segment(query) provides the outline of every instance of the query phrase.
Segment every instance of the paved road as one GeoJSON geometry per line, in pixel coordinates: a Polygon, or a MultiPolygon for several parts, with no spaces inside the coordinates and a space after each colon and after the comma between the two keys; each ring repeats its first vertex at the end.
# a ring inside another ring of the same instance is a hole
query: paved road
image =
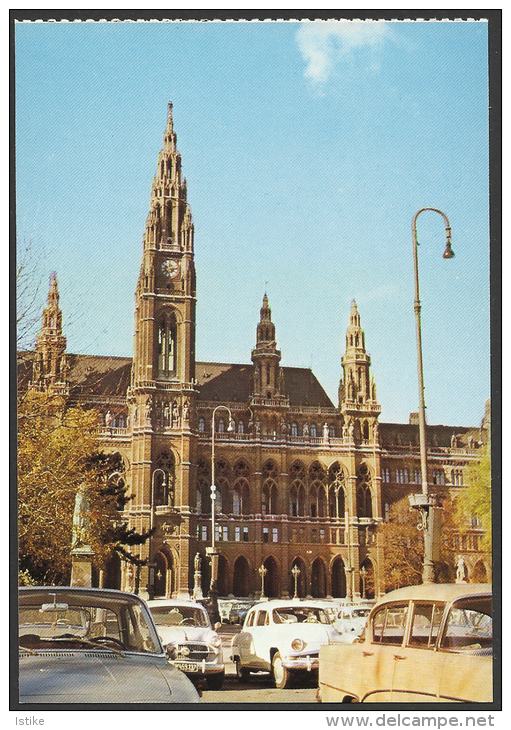
{"type": "Polygon", "coordinates": [[[307,684],[303,682],[295,687],[283,690],[276,689],[268,673],[252,674],[248,683],[239,683],[236,677],[234,664],[230,661],[230,646],[233,635],[239,631],[241,627],[223,624],[218,633],[222,637],[224,658],[226,669],[226,675],[224,684],[221,690],[212,690],[204,689],[202,697],[202,704],[233,703],[255,703],[263,705],[271,703],[316,703],[317,684],[311,682],[307,684]]]}

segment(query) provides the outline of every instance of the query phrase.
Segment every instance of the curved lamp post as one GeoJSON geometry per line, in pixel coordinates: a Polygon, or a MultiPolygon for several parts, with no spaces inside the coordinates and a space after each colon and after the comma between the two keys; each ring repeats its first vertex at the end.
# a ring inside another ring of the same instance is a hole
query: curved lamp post
{"type": "Polygon", "coordinates": [[[434,522],[437,505],[434,495],[429,494],[428,482],[425,401],[421,333],[421,308],[419,294],[417,219],[423,211],[432,211],[441,215],[445,223],[446,239],[446,246],[442,258],[449,259],[455,256],[451,247],[451,230],[448,218],[442,211],[434,208],[426,207],[421,209],[415,214],[412,225],[415,293],[414,306],[416,330],[418,376],[419,390],[419,432],[422,494],[410,495],[410,505],[421,511],[422,523],[421,528],[424,532],[424,559],[422,579],[424,583],[435,583],[434,566],[434,559],[438,551],[434,522]]]}
{"type": "Polygon", "coordinates": [[[215,505],[216,497],[215,474],[215,417],[216,413],[219,409],[223,409],[227,411],[229,415],[229,423],[227,431],[234,432],[234,424],[231,412],[227,406],[221,405],[214,408],[212,416],[212,437],[211,460],[212,477],[211,490],[211,527],[212,531],[211,540],[211,547],[205,551],[211,556],[211,570],[210,595],[212,606],[213,622],[219,621],[217,579],[218,581],[218,553],[216,549],[215,534],[215,505]]]}
{"type": "Polygon", "coordinates": [[[149,576],[148,587],[149,599],[154,599],[155,575],[155,563],[152,556],[153,544],[153,533],[155,522],[155,478],[157,473],[161,473],[163,477],[162,485],[165,490],[167,473],[162,469],[158,468],[153,471],[151,481],[151,498],[150,521],[149,553],[149,564],[148,562],[149,576]]]}

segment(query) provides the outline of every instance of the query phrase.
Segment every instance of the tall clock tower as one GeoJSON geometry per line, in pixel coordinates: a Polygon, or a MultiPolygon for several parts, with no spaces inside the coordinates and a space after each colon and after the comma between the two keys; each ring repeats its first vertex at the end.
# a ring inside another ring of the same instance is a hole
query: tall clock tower
{"type": "Polygon", "coordinates": [[[124,587],[150,595],[166,595],[187,591],[189,587],[190,561],[189,548],[190,528],[191,486],[195,481],[192,465],[196,463],[196,438],[195,327],[196,281],[193,248],[193,226],[190,208],[187,201],[186,180],[182,178],[181,156],[177,150],[171,103],[169,103],[167,123],[152,185],[150,204],[143,241],[142,262],[135,295],[135,324],[132,375],[128,396],[132,437],[131,479],[133,498],[129,504],[130,524],[140,530],[153,530],[152,536],[141,549],[140,557],[148,563],[126,571],[124,587]]]}

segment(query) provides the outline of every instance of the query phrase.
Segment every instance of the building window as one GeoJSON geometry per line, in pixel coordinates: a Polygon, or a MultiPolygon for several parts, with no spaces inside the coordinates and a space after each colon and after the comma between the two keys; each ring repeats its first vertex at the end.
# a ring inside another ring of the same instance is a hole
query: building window
{"type": "Polygon", "coordinates": [[[201,540],[201,527],[198,523],[196,527],[196,536],[197,540],[201,540]]]}
{"type": "Polygon", "coordinates": [[[165,318],[160,324],[158,331],[158,369],[161,374],[169,374],[175,372],[176,353],[176,327],[175,320],[173,317],[168,320],[165,318]]]}
{"type": "Polygon", "coordinates": [[[248,543],[249,537],[248,527],[243,527],[243,541],[248,543]]]}
{"type": "Polygon", "coordinates": [[[310,428],[310,433],[311,437],[317,437],[317,425],[313,423],[310,428]]]}
{"type": "Polygon", "coordinates": [[[382,471],[382,481],[385,483],[389,483],[390,481],[390,469],[388,468],[383,468],[382,471]]]}
{"type": "Polygon", "coordinates": [[[202,541],[207,542],[208,540],[208,526],[206,525],[202,525],[202,541]]]}
{"type": "Polygon", "coordinates": [[[272,532],[272,541],[275,543],[279,542],[278,541],[278,529],[277,527],[273,527],[272,532]]]}
{"type": "Polygon", "coordinates": [[[325,530],[326,529],[322,528],[320,530],[320,541],[322,544],[325,540],[325,530]]]}
{"type": "Polygon", "coordinates": [[[317,543],[317,530],[314,528],[312,528],[311,533],[311,542],[315,543],[316,541],[317,543]]]}
{"type": "Polygon", "coordinates": [[[241,420],[238,422],[237,429],[238,434],[243,434],[244,432],[244,422],[241,420]]]}
{"type": "Polygon", "coordinates": [[[217,423],[217,433],[219,433],[223,434],[225,431],[225,424],[223,419],[221,418],[220,418],[217,423]]]}
{"type": "Polygon", "coordinates": [[[408,484],[409,482],[409,473],[408,469],[404,469],[404,483],[408,484]]]}
{"type": "Polygon", "coordinates": [[[203,417],[199,418],[198,428],[199,432],[204,433],[205,431],[205,421],[203,417]]]}
{"type": "Polygon", "coordinates": [[[414,473],[413,482],[415,484],[420,484],[421,482],[421,473],[419,469],[414,469],[413,475],[414,473]]]}
{"type": "Polygon", "coordinates": [[[263,541],[264,543],[268,543],[269,541],[269,528],[265,527],[263,529],[263,541]]]}
{"type": "Polygon", "coordinates": [[[445,485],[445,475],[443,470],[433,470],[432,477],[433,484],[438,485],[445,485]]]}
{"type": "Polygon", "coordinates": [[[228,541],[228,526],[223,526],[222,529],[222,537],[223,541],[228,541]]]}
{"type": "Polygon", "coordinates": [[[293,437],[297,437],[298,435],[298,424],[294,422],[291,426],[291,436],[293,437]]]}
{"type": "Polygon", "coordinates": [[[236,542],[240,542],[241,540],[241,527],[239,526],[235,526],[235,540],[236,542]]]}
{"type": "Polygon", "coordinates": [[[215,541],[218,542],[222,540],[220,525],[215,525],[215,541]]]}
{"type": "Polygon", "coordinates": [[[463,473],[461,469],[451,470],[451,481],[453,486],[463,486],[463,473]]]}

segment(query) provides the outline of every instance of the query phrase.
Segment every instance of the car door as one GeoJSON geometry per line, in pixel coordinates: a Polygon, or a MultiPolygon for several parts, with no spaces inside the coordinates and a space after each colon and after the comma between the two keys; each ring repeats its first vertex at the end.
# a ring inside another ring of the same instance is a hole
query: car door
{"type": "Polygon", "coordinates": [[[252,634],[256,611],[251,611],[247,614],[246,619],[241,631],[237,634],[233,643],[233,646],[237,647],[241,661],[242,667],[250,667],[253,659],[253,645],[252,634]]]}
{"type": "Polygon", "coordinates": [[[443,657],[437,649],[437,640],[445,607],[445,602],[412,601],[409,610],[410,617],[409,628],[404,645],[396,649],[394,653],[394,666],[391,699],[392,702],[439,702],[439,689],[443,657]]]}
{"type": "Polygon", "coordinates": [[[265,608],[260,608],[257,612],[252,628],[251,657],[251,667],[262,669],[267,669],[271,666],[269,658],[270,638],[271,633],[269,624],[270,620],[270,612],[265,608]]]}
{"type": "Polygon", "coordinates": [[[408,601],[400,603],[383,605],[374,615],[369,628],[371,632],[371,645],[362,645],[363,650],[361,664],[365,675],[361,678],[361,687],[360,692],[364,702],[391,702],[396,668],[399,661],[398,657],[404,640],[408,609],[408,601]]]}

